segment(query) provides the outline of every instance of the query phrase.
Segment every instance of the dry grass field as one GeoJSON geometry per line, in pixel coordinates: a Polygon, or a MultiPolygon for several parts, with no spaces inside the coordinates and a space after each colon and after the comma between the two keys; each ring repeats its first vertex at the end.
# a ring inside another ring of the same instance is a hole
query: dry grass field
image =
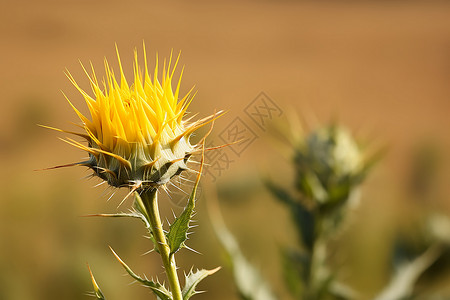
{"type": "MultiPolygon", "coordinates": [[[[119,48],[125,72],[131,75],[133,48],[141,49],[143,40],[152,65],[157,52],[161,59],[182,50],[181,64],[186,66],[181,90],[186,93],[194,84],[198,93],[189,110],[205,117],[219,108],[229,112],[216,122],[216,135],[238,116],[245,120],[245,109],[260,92],[265,92],[283,111],[283,117],[294,111],[310,125],[336,120],[373,145],[388,145],[389,151],[363,188],[363,202],[355,217],[355,225],[348,234],[348,242],[340,247],[350,253],[343,277],[369,300],[387,281],[387,240],[392,237],[394,225],[418,216],[425,208],[450,212],[450,155],[450,3],[445,1],[166,1],[51,1],[2,0],[0,15],[0,83],[1,87],[0,150],[1,167],[0,178],[0,299],[88,299],[85,293],[91,290],[86,262],[90,264],[108,299],[153,299],[148,291],[131,282],[109,251],[107,245],[112,245],[127,262],[141,273],[163,275],[156,255],[138,256],[150,249],[140,224],[121,220],[80,218],[90,213],[114,212],[121,198],[120,192],[107,203],[111,191],[103,187],[93,188],[98,181],[80,179],[90,173],[80,168],[45,171],[34,170],[80,160],[84,154],[58,140],[63,135],[35,126],[41,124],[70,129],[77,119],[61,92],[85,112],[83,99],[63,74],[67,68],[82,87],[90,88],[79,62],[92,63],[101,77],[104,56],[115,66],[115,42],[119,48]],[[415,149],[425,144],[435,150],[437,162],[430,195],[418,201],[408,186],[412,157],[415,149]]],[[[266,173],[289,186],[289,164],[272,142],[268,132],[250,123],[258,138],[214,181],[206,177],[210,189],[217,185],[223,192],[222,207],[229,227],[236,235],[248,257],[272,283],[280,299],[288,299],[280,276],[278,248],[290,240],[288,212],[269,197],[258,178],[266,173]],[[280,219],[266,220],[268,211],[277,215],[280,219]]],[[[224,266],[223,270],[202,282],[201,288],[208,291],[195,299],[237,299],[231,278],[219,246],[210,228],[204,199],[200,198],[198,214],[199,225],[190,244],[203,255],[186,252],[178,258],[182,268],[224,266]]],[[[179,194],[175,193],[172,200],[161,205],[170,218],[179,194]]]]}

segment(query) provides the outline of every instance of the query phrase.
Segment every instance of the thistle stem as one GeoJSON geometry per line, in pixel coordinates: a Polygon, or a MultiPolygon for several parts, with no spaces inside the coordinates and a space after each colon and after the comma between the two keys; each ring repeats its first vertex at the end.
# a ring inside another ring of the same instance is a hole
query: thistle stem
{"type": "Polygon", "coordinates": [[[149,189],[140,194],[148,214],[151,231],[156,242],[156,246],[161,257],[166,273],[172,294],[173,300],[182,300],[182,293],[176,269],[176,265],[174,255],[170,253],[170,249],[165,236],[160,217],[157,198],[157,189],[149,189]]]}

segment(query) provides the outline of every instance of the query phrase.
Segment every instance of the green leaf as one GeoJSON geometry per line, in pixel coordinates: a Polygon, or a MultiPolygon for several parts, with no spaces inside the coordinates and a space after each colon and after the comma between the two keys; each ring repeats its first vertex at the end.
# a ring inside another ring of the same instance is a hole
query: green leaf
{"type": "Polygon", "coordinates": [[[172,300],[172,294],[166,289],[164,285],[160,284],[158,281],[156,282],[141,277],[133,272],[129,266],[125,264],[125,263],[114,251],[110,246],[110,248],[116,258],[121,264],[130,276],[145,286],[150,288],[157,297],[162,300],[172,300]]]}
{"type": "Polygon", "coordinates": [[[184,246],[184,242],[187,240],[188,232],[193,214],[195,206],[195,198],[198,185],[199,181],[199,177],[198,177],[192,191],[187,204],[180,216],[176,218],[174,222],[170,226],[169,231],[166,235],[171,254],[177,252],[180,248],[184,246]]]}
{"type": "Polygon", "coordinates": [[[111,217],[115,218],[126,217],[139,219],[144,223],[150,234],[149,238],[153,242],[155,251],[158,252],[158,248],[156,246],[156,242],[151,231],[151,228],[149,222],[148,216],[143,205],[142,200],[138,193],[135,193],[135,200],[134,207],[129,213],[125,213],[103,214],[95,214],[85,216],[87,217],[111,217]]]}
{"type": "Polygon", "coordinates": [[[190,227],[189,225],[191,221],[192,216],[195,205],[195,201],[191,201],[190,197],[188,204],[180,216],[176,218],[174,222],[170,226],[167,236],[168,243],[170,248],[170,253],[172,254],[178,251],[182,247],[184,246],[184,242],[188,239],[187,238],[188,231],[190,227]]]}
{"type": "Polygon", "coordinates": [[[128,213],[123,213],[105,214],[97,214],[87,215],[87,217],[114,217],[112,218],[118,217],[116,218],[124,217],[128,217],[140,219],[142,220],[142,216],[138,213],[134,211],[132,211],[128,213]]]}
{"type": "Polygon", "coordinates": [[[105,300],[105,298],[97,283],[89,266],[88,264],[88,267],[91,279],[94,289],[94,296],[98,299],[105,300]]]}
{"type": "Polygon", "coordinates": [[[231,252],[232,249],[228,249],[231,261],[232,261],[233,273],[238,290],[242,299],[255,300],[272,300],[276,299],[272,293],[270,287],[263,278],[261,274],[258,269],[253,266],[246,258],[242,253],[238,247],[231,252]]]}
{"type": "Polygon", "coordinates": [[[335,280],[331,284],[329,288],[329,293],[334,296],[335,299],[344,300],[346,300],[361,299],[361,295],[360,295],[352,288],[342,283],[335,280]]]}
{"type": "Polygon", "coordinates": [[[206,270],[204,269],[193,272],[192,269],[186,277],[185,275],[185,285],[182,291],[183,299],[183,300],[187,300],[188,299],[192,296],[200,292],[196,291],[195,289],[199,282],[205,278],[206,277],[213,274],[221,268],[219,267],[212,270],[206,270]]]}
{"type": "Polygon", "coordinates": [[[388,285],[375,299],[378,300],[401,299],[407,299],[413,295],[416,283],[419,278],[439,257],[442,253],[442,248],[437,245],[433,245],[422,254],[413,260],[400,266],[388,285]]]}
{"type": "Polygon", "coordinates": [[[252,300],[272,300],[276,299],[271,290],[270,287],[263,278],[258,270],[245,258],[240,249],[238,242],[226,227],[224,223],[218,207],[211,203],[210,210],[210,218],[216,235],[229,257],[233,271],[234,280],[241,299],[252,300]]]}
{"type": "Polygon", "coordinates": [[[286,191],[274,183],[266,179],[266,186],[273,195],[282,202],[288,205],[290,210],[298,232],[299,232],[301,241],[308,251],[311,252],[313,247],[314,242],[315,220],[314,214],[299,201],[295,199],[286,191]]]}
{"type": "Polygon", "coordinates": [[[295,299],[301,299],[302,292],[304,291],[304,285],[309,279],[309,271],[311,263],[311,258],[307,255],[296,251],[291,249],[283,249],[282,253],[283,273],[284,278],[287,286],[289,290],[295,299]]]}
{"type": "Polygon", "coordinates": [[[134,208],[130,210],[131,211],[127,213],[121,212],[122,213],[104,214],[93,214],[85,216],[87,217],[112,217],[114,218],[127,217],[139,219],[144,222],[147,228],[150,228],[149,223],[148,217],[146,212],[145,209],[146,208],[142,209],[143,205],[142,201],[138,193],[135,193],[136,197],[135,196],[134,208]]]}

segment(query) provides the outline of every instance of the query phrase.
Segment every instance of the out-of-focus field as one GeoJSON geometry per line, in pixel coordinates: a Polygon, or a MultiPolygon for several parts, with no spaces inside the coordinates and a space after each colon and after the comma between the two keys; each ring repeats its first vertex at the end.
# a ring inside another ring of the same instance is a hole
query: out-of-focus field
{"type": "MultiPolygon", "coordinates": [[[[58,140],[63,135],[35,126],[41,124],[70,129],[77,118],[60,91],[64,92],[75,105],[86,112],[82,98],[63,74],[67,67],[82,87],[90,89],[78,59],[87,65],[91,61],[101,77],[105,55],[116,69],[114,46],[117,42],[126,74],[131,74],[132,51],[145,41],[150,63],[154,63],[155,53],[167,58],[171,50],[182,51],[181,63],[186,66],[182,89],[185,93],[195,84],[198,94],[190,109],[204,117],[219,108],[229,112],[215,124],[218,133],[237,116],[245,116],[244,109],[262,90],[286,113],[294,110],[313,126],[315,118],[323,123],[336,118],[359,136],[376,145],[389,144],[389,152],[362,190],[362,206],[358,209],[346,243],[340,247],[350,252],[344,279],[369,299],[387,280],[387,244],[398,221],[417,215],[417,209],[425,206],[411,194],[408,184],[413,149],[424,143],[436,149],[438,163],[427,207],[449,212],[450,90],[450,3],[443,1],[187,1],[20,1],[3,0],[0,15],[0,73],[1,95],[0,142],[1,171],[0,222],[0,299],[88,299],[84,294],[91,289],[85,262],[89,262],[100,285],[109,299],[152,299],[148,291],[131,282],[107,248],[110,244],[137,272],[164,278],[157,255],[138,256],[150,249],[149,241],[141,237],[145,233],[138,221],[80,218],[91,213],[114,212],[123,194],[119,193],[107,203],[111,191],[103,187],[91,188],[100,181],[80,179],[90,173],[80,168],[38,172],[33,170],[81,160],[84,153],[58,140]]],[[[227,196],[221,201],[226,221],[241,243],[244,252],[271,283],[281,299],[286,298],[279,267],[279,249],[281,245],[295,243],[287,212],[270,197],[259,182],[259,177],[270,172],[272,177],[289,185],[289,165],[271,141],[267,132],[253,126],[259,137],[210,187],[218,185],[227,196]]],[[[186,251],[177,259],[183,268],[225,266],[223,254],[210,228],[204,198],[200,199],[198,216],[199,225],[189,244],[203,255],[186,251]]],[[[196,299],[236,299],[229,269],[225,268],[202,283],[200,288],[209,291],[196,299]]],[[[162,208],[170,218],[172,209],[178,212],[179,208],[167,201],[162,208]]],[[[175,193],[173,203],[180,200],[175,193]]],[[[120,209],[127,210],[128,201],[120,209]]]]}

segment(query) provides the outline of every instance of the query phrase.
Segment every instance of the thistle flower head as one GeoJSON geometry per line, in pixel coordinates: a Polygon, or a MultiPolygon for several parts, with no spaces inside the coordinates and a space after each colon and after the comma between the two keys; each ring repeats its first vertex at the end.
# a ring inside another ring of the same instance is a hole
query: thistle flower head
{"type": "Polygon", "coordinates": [[[105,78],[99,82],[92,66],[91,75],[83,68],[90,81],[92,92],[92,96],[80,87],[70,73],[67,73],[68,78],[83,96],[89,110],[90,116],[85,116],[67,99],[82,122],[83,133],[77,133],[59,130],[77,135],[87,140],[87,145],[69,138],[64,141],[89,153],[89,159],[75,165],[83,165],[92,169],[98,177],[108,182],[110,186],[119,187],[126,186],[143,188],[158,187],[165,184],[174,176],[189,168],[186,164],[192,154],[199,147],[190,144],[189,138],[194,131],[214,118],[213,116],[190,123],[183,119],[187,109],[193,97],[192,90],[180,98],[180,88],[182,72],[173,90],[174,74],[179,58],[173,64],[171,56],[168,63],[164,62],[161,78],[158,73],[158,60],[154,69],[153,77],[150,76],[144,46],[144,66],[142,70],[138,63],[138,56],[135,50],[134,63],[133,83],[129,85],[123,71],[118,51],[117,54],[120,80],[118,82],[113,70],[105,59],[105,78]]]}

